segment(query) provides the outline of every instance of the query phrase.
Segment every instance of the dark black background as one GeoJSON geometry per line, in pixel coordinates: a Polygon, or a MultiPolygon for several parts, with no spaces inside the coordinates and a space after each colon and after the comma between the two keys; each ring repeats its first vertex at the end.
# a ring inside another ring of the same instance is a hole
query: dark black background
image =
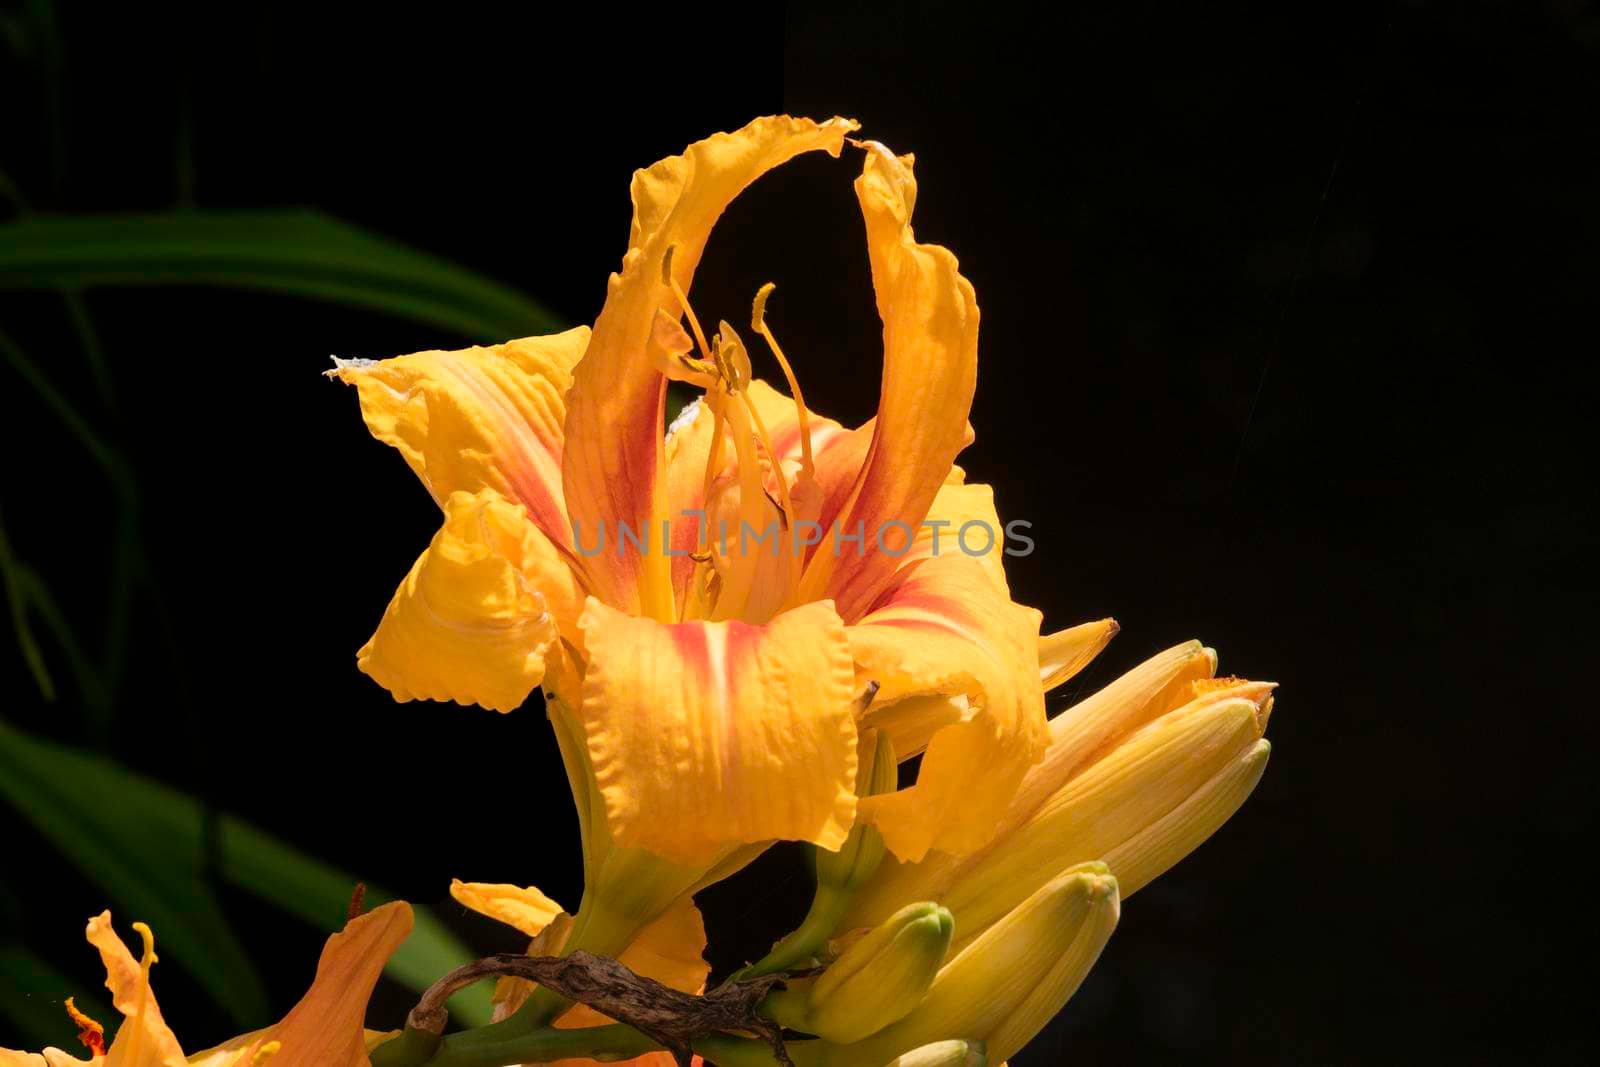
{"type": "MultiPolygon", "coordinates": [[[[1224,671],[1281,681],[1268,776],[1241,814],[1189,861],[1131,901],[1098,970],[1051,1028],[1015,1062],[1582,1062],[1589,1038],[1590,911],[1580,865],[1594,820],[1592,688],[1576,681],[1592,657],[1588,435],[1594,386],[1600,7],[1565,2],[1117,6],[1103,13],[989,4],[886,4],[868,11],[766,6],[706,18],[684,10],[437,9],[333,14],[319,4],[157,11],[63,5],[62,93],[52,104],[33,65],[6,58],[0,82],[0,164],[40,207],[75,211],[310,204],[516,285],[574,324],[592,319],[627,239],[629,173],[701,136],[773,111],[859,117],[867,135],[919,156],[918,234],[956,250],[984,312],[971,479],[994,483],[1003,516],[1031,519],[1040,551],[1011,565],[1012,587],[1057,626],[1113,613],[1124,632],[1073,689],[1082,693],[1166,645],[1197,635],[1220,650],[1224,671]]],[[[543,716],[392,702],[354,669],[353,654],[437,523],[434,507],[398,458],[366,436],[351,392],[321,379],[330,354],[377,357],[462,341],[405,321],[283,299],[194,288],[92,293],[116,375],[120,415],[102,412],[142,477],[144,528],[166,604],[145,603],[108,751],[423,903],[444,903],[449,876],[534,883],[576,905],[576,824],[543,716]],[[471,787],[472,801],[439,811],[438,789],[485,770],[520,784],[471,787]]],[[[801,160],[758,184],[724,218],[694,289],[701,313],[737,321],[761,281],[779,283],[771,317],[815,407],[855,422],[876,405],[877,332],[848,158],[801,160]]],[[[111,507],[99,475],[0,369],[1,500],[12,540],[93,634],[109,564],[97,539],[111,507]]],[[[98,984],[78,931],[103,901],[42,840],[2,813],[8,917],[30,946],[98,984]]],[[[713,956],[724,965],[770,941],[756,906],[804,907],[794,857],[780,854],[713,897],[713,956]]],[[[228,898],[283,1007],[299,993],[323,934],[228,898]]],[[[84,743],[80,717],[39,703],[9,639],[0,650],[7,717],[35,732],[84,743]]],[[[226,1024],[173,967],[160,988],[166,1014],[195,1049],[225,1035],[226,1024]]],[[[0,316],[18,342],[47,353],[69,335],[50,299],[5,296],[0,316]]],[[[82,363],[67,352],[47,359],[56,382],[95,411],[82,363]]],[[[374,1022],[397,1025],[406,997],[389,990],[374,1022]]],[[[459,921],[486,948],[504,945],[485,923],[459,921]]]]}

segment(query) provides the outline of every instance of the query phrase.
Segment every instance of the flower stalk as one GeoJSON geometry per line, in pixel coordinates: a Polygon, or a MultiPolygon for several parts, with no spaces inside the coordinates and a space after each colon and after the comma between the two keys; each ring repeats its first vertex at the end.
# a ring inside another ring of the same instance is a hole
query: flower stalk
{"type": "MultiPolygon", "coordinates": [[[[808,913],[797,928],[778,942],[764,958],[733,974],[732,981],[809,967],[823,953],[827,940],[833,936],[856,893],[871,880],[886,853],[881,833],[859,821],[837,853],[812,847],[816,889],[808,913]]],[[[863,735],[857,783],[858,796],[880,795],[893,792],[897,783],[897,768],[892,741],[887,731],[875,730],[863,735]]]]}

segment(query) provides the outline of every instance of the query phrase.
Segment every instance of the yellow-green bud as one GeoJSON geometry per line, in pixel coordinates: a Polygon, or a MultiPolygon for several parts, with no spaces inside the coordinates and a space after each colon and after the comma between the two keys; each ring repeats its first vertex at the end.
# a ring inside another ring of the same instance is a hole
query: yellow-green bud
{"type": "Polygon", "coordinates": [[[949,911],[933,903],[908,905],[853,945],[817,979],[808,996],[806,1030],[839,1044],[858,1041],[901,1019],[917,1007],[927,993],[941,967],[953,935],[954,923],[949,911]]]}
{"type": "Polygon", "coordinates": [[[1100,859],[1112,866],[1124,897],[1143,887],[1198,846],[1239,807],[1259,779],[1270,747],[1262,739],[1272,710],[1271,684],[1228,679],[1183,683],[1193,698],[1134,731],[1047,791],[1030,772],[1005,830],[983,849],[967,857],[932,856],[920,864],[889,864],[857,895],[842,921],[848,925],[869,925],[903,900],[936,899],[947,905],[962,921],[953,950],[957,953],[1056,874],[1074,864],[1100,859]]]}
{"type": "Polygon", "coordinates": [[[1016,1052],[1054,1016],[1078,988],[1108,940],[1119,914],[1117,883],[1105,865],[1094,861],[1066,870],[993,925],[941,969],[931,989],[914,1011],[851,1050],[851,1063],[889,1062],[910,1050],[956,1035],[985,1042],[990,1059],[1001,1062],[1016,1052]]]}
{"type": "Polygon", "coordinates": [[[959,1040],[947,1040],[926,1045],[901,1055],[884,1067],[987,1067],[985,1048],[982,1042],[959,1040]]]}

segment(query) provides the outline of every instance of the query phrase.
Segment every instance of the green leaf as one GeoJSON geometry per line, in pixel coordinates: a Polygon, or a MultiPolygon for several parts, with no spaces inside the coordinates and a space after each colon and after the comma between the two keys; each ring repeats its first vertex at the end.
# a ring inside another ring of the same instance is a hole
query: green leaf
{"type": "Polygon", "coordinates": [[[515,290],[449,262],[306,208],[254,211],[183,211],[149,215],[32,216],[0,226],[0,289],[72,289],[127,285],[215,285],[283,293],[369,308],[424,322],[482,341],[497,341],[562,329],[557,317],[515,290]]]}
{"type": "Polygon", "coordinates": [[[21,1040],[14,1040],[9,1033],[0,1040],[0,1046],[38,1049],[48,1046],[77,1049],[77,1027],[70,1020],[63,1006],[65,999],[70,996],[79,1010],[107,1027],[108,1032],[114,1032],[117,1016],[97,993],[84,991],[78,984],[24,947],[17,945],[0,945],[0,1017],[8,1021],[21,1040]]]}
{"type": "MultiPolygon", "coordinates": [[[[312,925],[330,930],[340,927],[356,877],[307,856],[286,843],[233,816],[222,815],[209,827],[198,799],[130,771],[105,758],[28,737],[0,723],[0,795],[6,798],[133,918],[150,922],[169,958],[185,967],[245,1026],[269,1023],[265,995],[244,951],[227,926],[209,881],[215,877],[259,896],[312,925]],[[215,853],[208,869],[205,842],[208,831],[214,833],[215,853]]],[[[390,961],[386,973],[417,992],[474,955],[429,912],[417,908],[415,930],[390,961]]],[[[466,1026],[487,1024],[491,1013],[489,985],[480,983],[451,999],[452,1018],[466,1026]]],[[[367,899],[376,903],[394,898],[369,885],[367,899]]]]}
{"type": "Polygon", "coordinates": [[[267,995],[245,950],[235,937],[205,879],[202,811],[193,799],[157,783],[134,776],[103,759],[25,736],[0,724],[0,793],[117,904],[124,925],[135,918],[151,924],[167,956],[195,975],[213,999],[243,1026],[260,1026],[269,1012],[267,995]]]}

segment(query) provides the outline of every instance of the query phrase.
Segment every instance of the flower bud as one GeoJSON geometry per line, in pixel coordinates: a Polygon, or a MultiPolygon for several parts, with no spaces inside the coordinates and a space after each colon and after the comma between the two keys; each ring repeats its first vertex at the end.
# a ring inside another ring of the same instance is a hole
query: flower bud
{"type": "Polygon", "coordinates": [[[1235,811],[1259,779],[1268,749],[1262,738],[1272,707],[1270,683],[1202,679],[1185,683],[1194,699],[1137,730],[1036,803],[1031,813],[983,850],[968,857],[890,868],[863,891],[845,921],[860,922],[863,898],[875,905],[891,890],[905,899],[940,899],[962,920],[953,951],[958,952],[1061,869],[1096,858],[1111,863],[1126,896],[1186,857],[1235,811]]]}
{"type": "MultiPolygon", "coordinates": [[[[1121,846],[1150,831],[1258,746],[1270,711],[1270,687],[1262,683],[1244,683],[1201,696],[1143,728],[1049,796],[1032,817],[959,873],[943,900],[964,922],[958,949],[1008,912],[1056,872],[1071,864],[1110,857],[1121,846]]],[[[1220,825],[1220,820],[1201,823],[1179,814],[1183,829],[1143,837],[1140,881],[1126,883],[1136,889],[1176,863],[1220,825]]],[[[1123,870],[1111,867],[1121,883],[1123,870]]]]}
{"type": "Polygon", "coordinates": [[[1119,912],[1117,882],[1103,863],[1086,863],[1063,872],[977,938],[941,969],[929,992],[913,1012],[852,1050],[851,1062],[893,1062],[894,1057],[953,1036],[986,1043],[988,1057],[997,1063],[1015,1053],[1049,1021],[1074,993],[1098,957],[1115,926],[1119,912]]]}
{"type": "Polygon", "coordinates": [[[963,1040],[947,1040],[926,1045],[898,1057],[884,1067],[987,1067],[987,1059],[983,1043],[963,1040]]]}
{"type": "Polygon", "coordinates": [[[832,1042],[854,1043],[901,1019],[919,1005],[934,981],[952,940],[954,925],[950,911],[932,903],[918,903],[904,908],[844,952],[814,983],[807,998],[806,1029],[832,1042]]]}
{"type": "MultiPolygon", "coordinates": [[[[844,919],[846,926],[873,925],[908,900],[941,899],[974,862],[1000,846],[1031,818],[1048,799],[1095,760],[1126,740],[1135,731],[1189,700],[1195,684],[1207,682],[1215,671],[1216,653],[1193,640],[1156,655],[1050,721],[1050,744],[1042,761],[1027,773],[997,830],[993,843],[967,858],[935,853],[916,864],[891,864],[857,895],[844,919]]],[[[1013,905],[1071,862],[1099,858],[1098,852],[1079,852],[1070,858],[1038,870],[1026,889],[1011,898],[999,913],[1013,905]]],[[[955,909],[962,917],[962,936],[974,936],[982,930],[963,909],[955,909]]]]}
{"type": "Polygon", "coordinates": [[[1270,755],[1271,744],[1263,738],[1226,767],[1170,813],[1106,853],[1104,860],[1117,874],[1128,895],[1148,884],[1201,844],[1239,809],[1261,779],[1270,755]]]}

